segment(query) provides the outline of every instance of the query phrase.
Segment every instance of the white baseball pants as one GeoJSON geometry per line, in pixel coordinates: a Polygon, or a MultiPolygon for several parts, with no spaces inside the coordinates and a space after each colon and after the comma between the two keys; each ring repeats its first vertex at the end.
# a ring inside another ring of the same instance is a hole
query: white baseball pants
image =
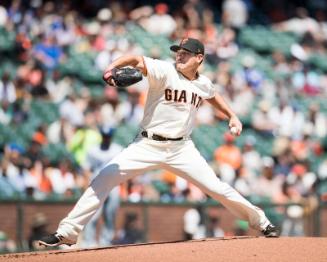
{"type": "Polygon", "coordinates": [[[266,217],[263,211],[250,203],[228,184],[221,181],[195,147],[191,140],[173,141],[162,142],[153,140],[146,138],[139,138],[131,144],[107,164],[93,180],[67,217],[60,222],[57,232],[63,236],[75,242],[79,234],[107,197],[111,189],[123,182],[129,179],[152,169],[166,169],[173,172],[196,185],[207,194],[222,204],[240,219],[248,221],[251,227],[260,230],[264,229],[270,222],[266,217]]]}

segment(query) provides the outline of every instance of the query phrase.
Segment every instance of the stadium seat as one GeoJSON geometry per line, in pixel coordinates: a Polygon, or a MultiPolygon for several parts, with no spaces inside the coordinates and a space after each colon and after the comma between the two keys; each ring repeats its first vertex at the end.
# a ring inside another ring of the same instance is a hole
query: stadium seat
{"type": "Polygon", "coordinates": [[[73,163],[75,162],[72,155],[70,153],[67,149],[65,145],[61,143],[57,143],[59,144],[49,144],[43,147],[42,150],[43,154],[48,157],[51,162],[59,162],[61,159],[66,158],[67,158],[73,163]]]}
{"type": "Polygon", "coordinates": [[[123,124],[118,127],[117,127],[113,140],[117,143],[125,147],[126,146],[131,143],[138,133],[139,127],[134,125],[128,124],[123,124]]]}

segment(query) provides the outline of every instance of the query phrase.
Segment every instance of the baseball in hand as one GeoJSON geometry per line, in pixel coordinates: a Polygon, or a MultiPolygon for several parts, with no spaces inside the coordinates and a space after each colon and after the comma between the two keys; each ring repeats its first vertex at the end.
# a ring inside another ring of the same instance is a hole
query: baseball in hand
{"type": "Polygon", "coordinates": [[[234,126],[230,128],[230,131],[232,135],[237,135],[237,128],[234,126]]]}

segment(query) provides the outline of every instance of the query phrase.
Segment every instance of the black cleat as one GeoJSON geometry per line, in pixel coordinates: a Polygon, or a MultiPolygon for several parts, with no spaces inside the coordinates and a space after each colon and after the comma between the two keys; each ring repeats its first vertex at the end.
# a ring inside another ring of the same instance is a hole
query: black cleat
{"type": "Polygon", "coordinates": [[[70,246],[76,243],[70,240],[65,238],[59,234],[58,233],[54,233],[41,238],[39,241],[39,245],[41,245],[49,247],[56,247],[64,244],[70,246]]]}
{"type": "Polygon", "coordinates": [[[263,235],[266,237],[279,237],[279,232],[278,230],[274,225],[270,224],[263,230],[262,231],[263,235]]]}

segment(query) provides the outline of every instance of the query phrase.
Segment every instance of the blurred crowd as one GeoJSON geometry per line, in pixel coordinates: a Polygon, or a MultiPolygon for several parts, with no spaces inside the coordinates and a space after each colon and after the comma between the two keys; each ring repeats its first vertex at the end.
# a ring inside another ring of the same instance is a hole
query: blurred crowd
{"type": "MultiPolygon", "coordinates": [[[[255,1],[225,0],[218,8],[209,1],[187,0],[178,6],[162,3],[129,7],[124,1],[109,1],[91,16],[78,11],[71,1],[14,0],[0,7],[0,33],[14,36],[14,48],[1,50],[1,56],[15,62],[15,72],[2,67],[0,83],[0,129],[6,127],[19,129],[28,123],[33,122],[32,108],[34,101],[42,101],[56,105],[59,115],[55,121],[48,123],[40,123],[30,136],[27,144],[21,144],[16,141],[1,141],[0,197],[29,197],[37,199],[76,197],[86,188],[94,170],[90,167],[94,157],[91,149],[102,142],[105,136],[109,140],[107,148],[114,148],[119,146],[113,139],[117,128],[124,124],[137,126],[142,117],[147,87],[147,79],[123,91],[101,83],[100,95],[94,97],[88,82],[80,79],[78,74],[62,74],[61,66],[67,65],[71,55],[79,57],[90,56],[92,61],[89,71],[102,72],[111,61],[124,54],[144,54],[173,62],[174,57],[165,57],[161,49],[156,46],[144,50],[144,44],[131,40],[128,29],[131,24],[145,31],[149,38],[163,37],[171,43],[185,37],[194,37],[202,40],[205,44],[207,56],[202,70],[214,83],[219,91],[244,122],[244,138],[241,144],[229,132],[216,134],[222,137],[222,141],[208,159],[219,177],[232,185],[246,197],[256,197],[277,203],[302,202],[317,194],[317,188],[327,177],[327,117],[318,101],[327,97],[327,74],[308,62],[311,55],[325,56],[327,52],[327,7],[324,1],[311,1],[315,5],[309,10],[302,8],[294,8],[292,15],[282,11],[283,19],[273,12],[281,1],[277,1],[264,20],[273,23],[266,26],[275,32],[291,32],[299,40],[290,47],[290,52],[286,54],[274,49],[269,55],[273,71],[285,74],[282,78],[270,79],[258,65],[256,58],[268,54],[249,53],[240,59],[238,67],[234,68],[231,62],[245,48],[240,40],[242,30],[251,22],[251,13],[261,14],[255,1]],[[59,161],[51,161],[43,149],[48,146],[62,144],[71,157],[62,156],[59,161]],[[271,153],[267,155],[260,153],[258,140],[271,141],[271,153]],[[306,98],[314,98],[303,108],[296,102],[306,98]],[[104,133],[102,128],[111,128],[112,132],[104,133]],[[80,89],[73,88],[79,84],[80,89]]],[[[207,197],[198,188],[169,172],[157,170],[134,179],[120,187],[120,199],[130,201],[206,201],[207,197]]],[[[226,117],[214,111],[204,102],[197,115],[197,126],[222,124],[226,117]]],[[[35,114],[47,114],[50,109],[41,107],[35,114]]],[[[325,189],[320,199],[326,200],[325,189]]]]}

